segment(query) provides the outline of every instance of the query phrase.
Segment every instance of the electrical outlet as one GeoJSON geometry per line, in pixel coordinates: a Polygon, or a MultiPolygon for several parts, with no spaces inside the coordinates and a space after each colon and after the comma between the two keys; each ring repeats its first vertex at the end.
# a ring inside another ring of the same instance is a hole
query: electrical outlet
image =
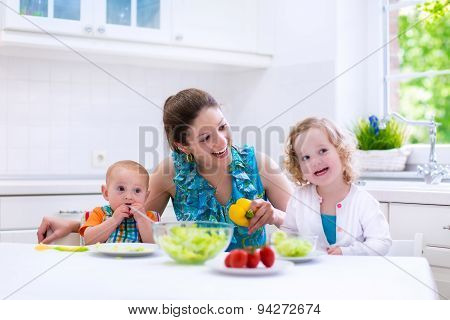
{"type": "Polygon", "coordinates": [[[92,166],[95,168],[102,168],[106,167],[106,162],[107,158],[106,155],[106,151],[102,150],[94,150],[92,153],[92,166]]]}

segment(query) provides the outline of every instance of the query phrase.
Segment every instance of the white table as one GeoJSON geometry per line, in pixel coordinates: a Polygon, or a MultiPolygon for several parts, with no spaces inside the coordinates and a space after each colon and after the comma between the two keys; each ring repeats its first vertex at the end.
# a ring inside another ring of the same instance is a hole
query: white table
{"type": "Polygon", "coordinates": [[[125,258],[108,257],[89,252],[79,253],[58,252],[54,250],[36,251],[33,244],[0,243],[0,298],[17,299],[295,299],[437,299],[435,284],[428,263],[424,258],[402,257],[391,258],[379,257],[355,257],[323,256],[313,261],[298,264],[281,274],[259,277],[232,276],[216,273],[205,266],[186,266],[176,264],[162,253],[147,257],[125,258]]]}

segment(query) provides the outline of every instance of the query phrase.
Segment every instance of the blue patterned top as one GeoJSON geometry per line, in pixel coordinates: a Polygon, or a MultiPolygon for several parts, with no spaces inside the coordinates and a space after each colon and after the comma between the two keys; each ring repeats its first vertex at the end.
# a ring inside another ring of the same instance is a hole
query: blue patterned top
{"type": "Polygon", "coordinates": [[[235,225],[230,219],[228,214],[228,210],[231,204],[235,203],[239,198],[244,197],[248,199],[252,199],[261,198],[266,200],[265,192],[259,174],[254,149],[253,147],[245,146],[240,149],[234,146],[230,148],[232,159],[228,170],[232,177],[232,190],[231,197],[226,205],[222,205],[215,196],[215,189],[210,185],[208,181],[199,174],[197,170],[196,161],[188,162],[183,153],[173,152],[172,156],[174,163],[175,173],[173,181],[176,187],[176,192],[173,201],[174,210],[178,221],[203,221],[226,222],[234,225],[234,231],[232,239],[227,251],[248,246],[260,246],[265,244],[266,240],[265,228],[263,226],[248,236],[248,228],[235,225]]]}

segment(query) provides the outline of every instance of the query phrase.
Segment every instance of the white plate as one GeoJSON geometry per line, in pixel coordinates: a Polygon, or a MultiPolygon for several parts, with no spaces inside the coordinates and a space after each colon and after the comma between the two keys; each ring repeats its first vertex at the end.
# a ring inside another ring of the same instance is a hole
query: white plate
{"type": "Polygon", "coordinates": [[[324,255],[325,255],[325,253],[321,251],[312,251],[314,252],[310,252],[307,256],[301,257],[288,257],[282,256],[277,254],[277,259],[279,259],[294,262],[304,262],[312,260],[324,255]]]}
{"type": "Polygon", "coordinates": [[[108,255],[117,256],[143,256],[148,255],[154,253],[158,249],[158,245],[154,244],[142,243],[104,243],[102,244],[97,244],[89,247],[95,252],[108,255]]]}
{"type": "Polygon", "coordinates": [[[229,268],[225,266],[224,259],[218,259],[214,259],[206,262],[205,265],[215,271],[222,273],[234,275],[247,276],[256,276],[269,275],[278,273],[282,272],[295,265],[291,262],[287,261],[276,260],[273,266],[267,269],[261,262],[257,268],[229,268]]]}

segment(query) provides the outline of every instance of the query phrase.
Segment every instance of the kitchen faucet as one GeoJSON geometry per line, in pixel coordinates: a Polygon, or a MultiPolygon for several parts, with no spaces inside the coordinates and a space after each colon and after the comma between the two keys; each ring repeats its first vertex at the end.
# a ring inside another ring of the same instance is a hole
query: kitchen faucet
{"type": "Polygon", "coordinates": [[[429,162],[425,164],[417,166],[417,174],[424,178],[425,183],[430,184],[439,184],[446,176],[450,175],[450,167],[437,163],[436,152],[436,145],[437,127],[441,124],[434,121],[434,118],[432,118],[428,121],[417,121],[409,120],[394,112],[395,113],[390,113],[381,120],[379,125],[380,129],[384,129],[390,117],[394,117],[401,121],[406,123],[410,125],[422,126],[426,126],[429,128],[430,142],[430,149],[429,162]]]}

